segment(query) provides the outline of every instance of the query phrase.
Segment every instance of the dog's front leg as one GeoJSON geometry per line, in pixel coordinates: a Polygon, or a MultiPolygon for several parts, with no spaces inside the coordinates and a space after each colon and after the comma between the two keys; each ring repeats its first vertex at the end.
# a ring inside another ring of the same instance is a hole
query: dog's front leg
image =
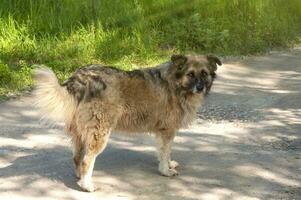
{"type": "Polygon", "coordinates": [[[171,146],[173,142],[173,140],[175,136],[175,131],[171,131],[167,132],[164,131],[156,136],[158,145],[158,152],[159,166],[158,168],[160,173],[165,176],[173,176],[178,175],[178,173],[175,168],[179,165],[178,164],[176,161],[172,161],[170,157],[171,150],[171,146]]]}

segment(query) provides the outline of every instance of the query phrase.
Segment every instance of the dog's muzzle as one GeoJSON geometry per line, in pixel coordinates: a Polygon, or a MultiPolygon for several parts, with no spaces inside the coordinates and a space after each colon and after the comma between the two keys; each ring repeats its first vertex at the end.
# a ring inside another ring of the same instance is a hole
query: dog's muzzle
{"type": "Polygon", "coordinates": [[[203,81],[204,80],[200,80],[194,85],[193,89],[193,93],[202,93],[204,91],[205,85],[203,81]]]}
{"type": "Polygon", "coordinates": [[[198,91],[200,92],[203,91],[204,87],[204,85],[203,81],[199,81],[196,85],[197,92],[198,91]]]}

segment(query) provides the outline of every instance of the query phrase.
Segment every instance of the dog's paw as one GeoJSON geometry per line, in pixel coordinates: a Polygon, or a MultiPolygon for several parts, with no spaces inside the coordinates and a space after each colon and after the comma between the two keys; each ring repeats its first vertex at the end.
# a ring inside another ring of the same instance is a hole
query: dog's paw
{"type": "Polygon", "coordinates": [[[175,176],[179,175],[178,174],[177,170],[173,169],[168,169],[164,170],[159,170],[162,175],[165,176],[170,177],[175,176]]]}
{"type": "Polygon", "coordinates": [[[179,165],[180,164],[176,161],[173,160],[169,161],[169,168],[174,169],[178,167],[179,165]]]}
{"type": "Polygon", "coordinates": [[[81,180],[80,179],[77,183],[82,190],[86,192],[94,192],[96,189],[94,185],[91,181],[89,182],[81,180]]]}

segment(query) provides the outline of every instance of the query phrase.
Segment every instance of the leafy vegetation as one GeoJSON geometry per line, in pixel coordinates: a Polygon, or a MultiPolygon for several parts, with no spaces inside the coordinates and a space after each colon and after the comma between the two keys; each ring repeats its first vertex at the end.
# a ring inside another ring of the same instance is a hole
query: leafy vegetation
{"type": "Polygon", "coordinates": [[[60,79],[64,79],[77,67],[91,63],[100,63],[117,65],[124,69],[129,69],[161,62],[166,59],[173,53],[185,52],[208,53],[213,53],[221,55],[243,55],[263,52],[276,47],[287,47],[297,42],[301,34],[301,0],[295,0],[177,0],[135,0],[131,1],[121,0],[102,1],[95,0],[0,0],[0,97],[9,93],[29,88],[32,84],[30,73],[32,64],[44,64],[50,66],[58,75],[60,79]]]}

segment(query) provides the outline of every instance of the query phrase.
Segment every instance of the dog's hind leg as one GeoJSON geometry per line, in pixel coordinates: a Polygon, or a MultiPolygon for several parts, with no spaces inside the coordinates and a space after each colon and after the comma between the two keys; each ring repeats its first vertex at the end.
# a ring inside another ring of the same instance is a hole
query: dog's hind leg
{"type": "Polygon", "coordinates": [[[73,146],[73,160],[75,168],[75,173],[77,178],[80,178],[80,164],[82,160],[82,156],[84,148],[83,148],[84,146],[81,137],[76,135],[77,136],[73,136],[72,140],[73,146]]]}
{"type": "Polygon", "coordinates": [[[75,120],[73,120],[72,123],[71,123],[65,127],[65,129],[66,133],[70,136],[72,140],[72,144],[73,148],[72,150],[73,154],[73,159],[75,170],[75,174],[77,178],[80,178],[80,164],[82,159],[83,149],[83,143],[81,135],[79,134],[75,120]]]}
{"type": "Polygon", "coordinates": [[[174,131],[166,132],[165,131],[157,135],[156,138],[157,139],[158,147],[159,170],[160,173],[165,176],[174,176],[178,174],[178,173],[175,168],[179,164],[175,161],[171,161],[170,152],[171,154],[171,146],[173,142],[174,136],[175,138],[175,133],[174,131]]]}
{"type": "Polygon", "coordinates": [[[85,143],[84,149],[84,153],[80,166],[80,180],[78,181],[78,185],[85,191],[92,192],[96,189],[95,188],[92,181],[92,176],[94,165],[96,158],[105,148],[107,144],[110,133],[109,129],[98,132],[100,131],[96,129],[92,132],[90,132],[88,137],[85,143]]]}
{"type": "Polygon", "coordinates": [[[83,150],[82,157],[80,165],[80,179],[77,184],[85,191],[91,192],[95,190],[92,180],[92,176],[95,160],[97,156],[104,150],[107,144],[111,131],[115,126],[117,122],[118,116],[118,110],[115,110],[116,106],[107,106],[111,104],[106,103],[108,102],[98,101],[94,101],[84,104],[80,105],[78,113],[76,117],[77,129],[80,134],[83,145],[83,150]]]}

